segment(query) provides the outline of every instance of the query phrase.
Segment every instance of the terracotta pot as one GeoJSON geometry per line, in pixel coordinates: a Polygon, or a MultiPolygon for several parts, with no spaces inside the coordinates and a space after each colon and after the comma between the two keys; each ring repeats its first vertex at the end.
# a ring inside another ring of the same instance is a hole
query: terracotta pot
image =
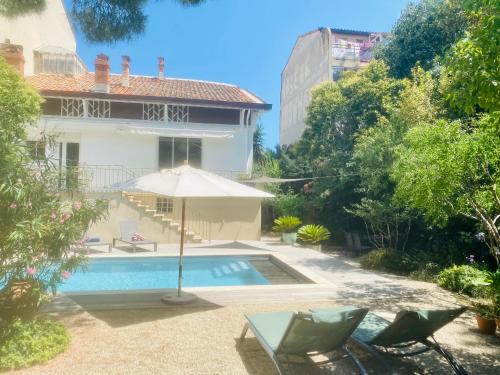
{"type": "Polygon", "coordinates": [[[495,319],[496,323],[497,329],[500,330],[500,318],[497,318],[495,319]]]}
{"type": "Polygon", "coordinates": [[[495,334],[496,327],[496,323],[495,320],[491,319],[487,319],[479,315],[476,315],[476,319],[478,326],[479,331],[485,334],[489,334],[491,335],[495,334]]]}

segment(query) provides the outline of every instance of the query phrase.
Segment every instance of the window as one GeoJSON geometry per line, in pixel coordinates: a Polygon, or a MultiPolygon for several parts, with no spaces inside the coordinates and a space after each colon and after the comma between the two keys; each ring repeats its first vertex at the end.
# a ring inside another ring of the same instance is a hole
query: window
{"type": "Polygon", "coordinates": [[[186,159],[190,165],[196,168],[201,168],[202,162],[202,140],[197,138],[185,138],[159,137],[159,169],[168,169],[177,167],[182,165],[186,159]]]}
{"type": "Polygon", "coordinates": [[[32,160],[43,160],[45,157],[45,149],[46,145],[45,142],[37,141],[27,141],[26,144],[27,149],[29,155],[32,160]]]}
{"type": "Polygon", "coordinates": [[[168,105],[167,108],[167,121],[172,122],[188,122],[189,120],[189,108],[188,106],[176,105],[168,105]]]}
{"type": "Polygon", "coordinates": [[[105,100],[88,100],[88,117],[97,118],[110,118],[110,102],[105,100]]]}
{"type": "Polygon", "coordinates": [[[159,197],[157,197],[156,202],[156,211],[162,213],[172,213],[173,211],[173,199],[169,198],[159,197]]]}
{"type": "Polygon", "coordinates": [[[84,103],[83,99],[70,98],[68,99],[64,98],[66,99],[62,99],[61,104],[61,116],[68,117],[84,117],[84,103]]]}
{"type": "Polygon", "coordinates": [[[164,121],[165,117],[165,108],[164,104],[156,104],[144,103],[143,106],[143,120],[154,121],[164,121]]]}

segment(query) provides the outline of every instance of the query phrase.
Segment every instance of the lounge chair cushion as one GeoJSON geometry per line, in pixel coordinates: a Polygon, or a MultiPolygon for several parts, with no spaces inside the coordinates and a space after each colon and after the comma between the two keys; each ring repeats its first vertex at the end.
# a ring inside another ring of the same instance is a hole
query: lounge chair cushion
{"type": "Polygon", "coordinates": [[[370,344],[384,346],[388,346],[411,342],[424,340],[430,336],[464,312],[467,308],[456,308],[458,309],[435,310],[425,310],[411,311],[403,310],[398,313],[394,321],[390,323],[384,319],[372,314],[368,314],[368,320],[362,322],[358,328],[354,333],[354,337],[370,344]]]}
{"type": "Polygon", "coordinates": [[[255,334],[263,338],[272,351],[276,351],[286,331],[291,319],[294,315],[294,311],[286,311],[284,312],[258,313],[246,316],[249,322],[252,326],[255,334]]]}

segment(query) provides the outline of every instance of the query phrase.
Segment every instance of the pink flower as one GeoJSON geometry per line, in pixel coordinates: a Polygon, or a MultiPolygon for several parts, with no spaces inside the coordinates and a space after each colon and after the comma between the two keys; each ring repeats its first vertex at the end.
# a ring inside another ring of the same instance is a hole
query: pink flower
{"type": "Polygon", "coordinates": [[[17,203],[13,202],[12,202],[9,207],[9,208],[14,209],[18,208],[17,207],[17,203]]]}
{"type": "Polygon", "coordinates": [[[58,217],[57,216],[55,212],[52,212],[52,214],[50,216],[52,220],[54,220],[58,217]]]}
{"type": "Polygon", "coordinates": [[[27,267],[26,270],[27,275],[32,276],[36,273],[36,268],[34,267],[27,267]]]}
{"type": "Polygon", "coordinates": [[[64,224],[65,222],[64,218],[63,220],[62,218],[60,221],[60,224],[64,224]]]}
{"type": "Polygon", "coordinates": [[[82,205],[82,203],[80,202],[75,202],[73,205],[74,209],[77,210],[81,209],[82,205]]]}
{"type": "Polygon", "coordinates": [[[65,271],[62,273],[62,277],[66,280],[71,276],[71,272],[67,271],[65,271]]]}

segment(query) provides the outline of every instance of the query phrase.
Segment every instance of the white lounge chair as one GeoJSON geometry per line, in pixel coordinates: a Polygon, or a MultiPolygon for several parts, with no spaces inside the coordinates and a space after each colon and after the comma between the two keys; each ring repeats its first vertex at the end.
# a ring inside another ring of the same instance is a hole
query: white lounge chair
{"type": "Polygon", "coordinates": [[[74,249],[82,249],[86,251],[87,255],[90,254],[90,250],[92,247],[99,246],[107,246],[108,248],[108,252],[111,253],[112,249],[112,244],[109,242],[104,242],[97,236],[90,235],[86,233],[85,235],[80,242],[75,243],[73,246],[74,249]]]}
{"type": "Polygon", "coordinates": [[[113,247],[117,246],[116,245],[116,241],[120,241],[132,246],[132,251],[135,252],[138,245],[144,245],[153,244],[155,253],[157,250],[157,242],[145,240],[141,240],[137,241],[132,240],[133,236],[137,233],[137,223],[134,221],[124,221],[120,223],[120,238],[113,238],[113,247]]]}

